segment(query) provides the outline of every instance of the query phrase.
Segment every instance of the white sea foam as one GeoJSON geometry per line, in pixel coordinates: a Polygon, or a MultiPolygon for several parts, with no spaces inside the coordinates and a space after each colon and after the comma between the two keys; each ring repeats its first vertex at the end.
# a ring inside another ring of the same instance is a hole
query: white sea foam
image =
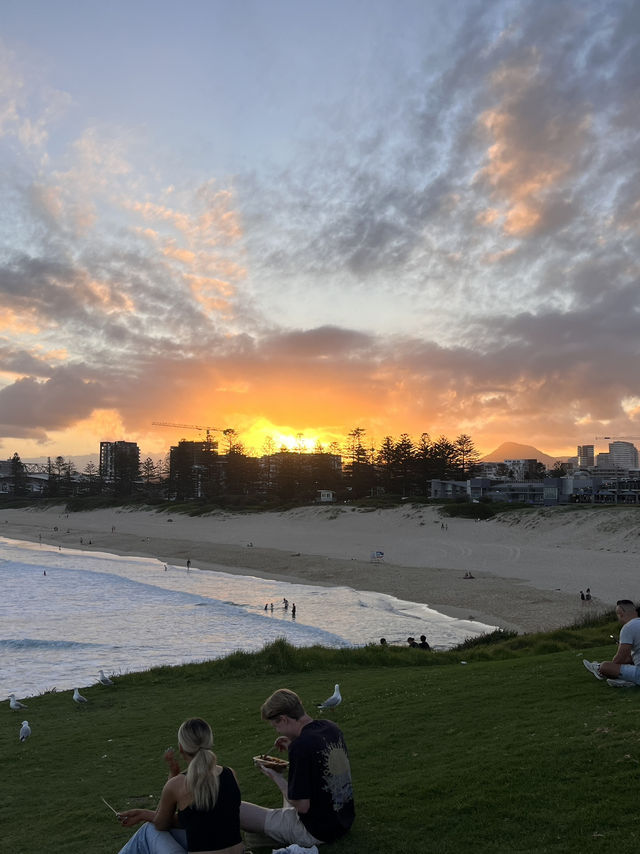
{"type": "Polygon", "coordinates": [[[0,538],[0,578],[3,594],[0,604],[0,651],[6,663],[6,689],[26,697],[55,687],[60,690],[96,683],[98,668],[113,673],[141,670],[158,665],[217,658],[239,649],[253,651],[283,635],[294,645],[350,646],[377,642],[382,635],[390,642],[404,643],[408,635],[426,634],[433,648],[447,648],[495,627],[442,615],[420,603],[406,602],[387,595],[341,587],[323,587],[288,583],[230,573],[221,565],[218,571],[186,570],[151,559],[54,548],[0,538]],[[281,606],[284,598],[296,604],[296,620],[281,606]],[[274,612],[263,607],[274,602],[274,612]]]}

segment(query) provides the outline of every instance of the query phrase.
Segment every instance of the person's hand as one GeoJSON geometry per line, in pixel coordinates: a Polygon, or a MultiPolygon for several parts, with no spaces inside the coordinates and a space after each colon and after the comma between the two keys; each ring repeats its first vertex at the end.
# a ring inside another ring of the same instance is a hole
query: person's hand
{"type": "Polygon", "coordinates": [[[263,773],[274,781],[283,780],[285,779],[282,773],[278,772],[271,768],[266,767],[260,763],[258,766],[263,773]]]}
{"type": "Polygon", "coordinates": [[[292,740],[288,737],[284,736],[279,736],[274,743],[275,748],[282,752],[287,751],[292,740]]]}
{"type": "Polygon", "coordinates": [[[175,757],[175,753],[173,748],[169,747],[165,752],[163,756],[164,759],[167,763],[169,770],[169,776],[172,777],[176,776],[181,773],[180,771],[180,767],[176,758],[175,757]]]}
{"type": "Polygon", "coordinates": [[[260,770],[275,783],[286,799],[288,788],[288,783],[287,778],[283,776],[283,774],[273,770],[273,769],[260,766],[260,770]]]}
{"type": "Polygon", "coordinates": [[[116,817],[124,827],[132,827],[146,820],[144,813],[147,812],[141,809],[130,809],[118,813],[116,817]]]}

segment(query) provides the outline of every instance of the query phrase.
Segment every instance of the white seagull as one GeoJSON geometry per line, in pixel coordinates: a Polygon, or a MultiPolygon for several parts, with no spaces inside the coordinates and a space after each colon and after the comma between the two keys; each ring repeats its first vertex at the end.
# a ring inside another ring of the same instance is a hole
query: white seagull
{"type": "Polygon", "coordinates": [[[99,670],[99,680],[101,684],[106,686],[110,686],[114,684],[112,680],[104,674],[104,673],[103,669],[99,670]]]}
{"type": "Polygon", "coordinates": [[[15,694],[11,693],[9,697],[10,707],[13,710],[18,710],[27,708],[28,707],[16,699],[15,694]]]}
{"type": "Polygon", "coordinates": [[[318,704],[318,708],[331,708],[336,706],[340,704],[342,700],[338,684],[335,684],[334,692],[331,697],[330,697],[322,703],[318,704]]]}
{"type": "Polygon", "coordinates": [[[76,703],[80,704],[88,702],[86,698],[79,693],[79,689],[75,687],[73,695],[73,699],[76,703]]]}
{"type": "Polygon", "coordinates": [[[19,738],[20,742],[24,742],[31,734],[31,730],[28,721],[24,720],[22,724],[20,731],[19,738]]]}

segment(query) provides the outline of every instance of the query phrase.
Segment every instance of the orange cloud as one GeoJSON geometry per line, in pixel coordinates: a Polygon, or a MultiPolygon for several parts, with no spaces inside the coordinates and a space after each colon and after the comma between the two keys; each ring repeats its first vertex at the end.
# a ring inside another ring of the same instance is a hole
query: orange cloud
{"type": "Polygon", "coordinates": [[[185,278],[188,283],[192,293],[195,298],[206,310],[218,312],[225,314],[230,313],[232,309],[231,302],[231,298],[236,291],[230,283],[217,278],[208,277],[193,275],[186,275],[185,278]]]}
{"type": "MultiPolygon", "coordinates": [[[[490,84],[498,99],[498,104],[480,114],[479,123],[484,133],[491,141],[487,149],[485,164],[476,175],[475,181],[489,186],[492,199],[502,208],[504,215],[504,232],[511,236],[525,236],[543,225],[545,198],[550,191],[560,188],[574,166],[574,159],[583,146],[590,119],[587,111],[569,116],[553,112],[552,100],[540,97],[548,85],[540,66],[540,56],[532,49],[523,58],[510,64],[504,63],[490,78],[490,84]]],[[[492,224],[497,218],[494,208],[489,208],[490,214],[483,212],[476,217],[480,224],[492,224]]]]}
{"type": "Polygon", "coordinates": [[[515,250],[513,249],[506,249],[508,250],[503,250],[492,253],[488,253],[482,257],[485,263],[493,265],[498,263],[514,254],[515,250]]]}
{"type": "Polygon", "coordinates": [[[30,316],[30,312],[24,312],[18,315],[14,310],[4,306],[0,312],[0,329],[11,334],[29,334],[33,335],[37,334],[41,331],[41,327],[35,323],[30,316]]]}
{"type": "Polygon", "coordinates": [[[164,247],[162,251],[165,256],[175,259],[186,265],[191,266],[196,259],[195,253],[189,250],[181,249],[172,244],[164,247]]]}
{"type": "Polygon", "coordinates": [[[505,220],[504,231],[511,236],[524,235],[532,231],[541,222],[541,213],[532,203],[525,201],[514,203],[508,212],[505,220]]]}
{"type": "Polygon", "coordinates": [[[168,223],[178,231],[192,248],[198,245],[209,247],[225,243],[233,243],[242,236],[237,214],[232,205],[233,199],[232,193],[225,189],[215,190],[212,182],[208,182],[196,192],[194,203],[196,208],[203,206],[205,210],[200,213],[196,211],[189,213],[149,201],[142,202],[126,200],[122,202],[124,208],[140,214],[146,220],[168,223]]]}
{"type": "MultiPolygon", "coordinates": [[[[183,277],[196,300],[208,311],[228,314],[231,310],[231,299],[235,292],[233,284],[246,276],[246,269],[233,258],[225,256],[220,248],[236,241],[241,234],[236,212],[232,208],[233,195],[229,190],[215,189],[214,182],[210,181],[201,186],[189,200],[190,212],[150,201],[123,200],[123,208],[140,215],[145,221],[153,222],[153,226],[134,227],[135,232],[156,244],[168,263],[175,262],[188,271],[183,277]]],[[[168,193],[175,199],[174,191],[168,193]]]]}
{"type": "Polygon", "coordinates": [[[205,211],[198,217],[197,224],[200,233],[207,244],[218,243],[221,235],[232,242],[240,238],[242,234],[236,212],[232,206],[233,198],[232,193],[228,190],[215,190],[213,180],[201,187],[198,193],[198,198],[205,206],[205,211]]]}
{"type": "Polygon", "coordinates": [[[175,227],[178,231],[186,233],[190,231],[191,225],[189,216],[183,213],[174,210],[165,206],[149,202],[124,201],[123,206],[127,209],[140,213],[145,220],[159,220],[164,222],[168,222],[175,227]]]}
{"type": "Polygon", "coordinates": [[[86,289],[91,298],[92,302],[98,303],[102,309],[108,314],[116,312],[123,312],[131,314],[136,310],[136,306],[134,302],[125,292],[121,291],[116,292],[112,286],[95,280],[92,280],[86,283],[86,289]]]}
{"type": "Polygon", "coordinates": [[[477,224],[487,226],[492,224],[500,218],[501,214],[496,208],[487,208],[487,209],[478,213],[475,219],[477,224]]]}
{"type": "Polygon", "coordinates": [[[59,348],[54,350],[49,350],[42,353],[42,358],[53,361],[58,361],[62,362],[67,360],[69,357],[69,351],[65,348],[59,348]]]}

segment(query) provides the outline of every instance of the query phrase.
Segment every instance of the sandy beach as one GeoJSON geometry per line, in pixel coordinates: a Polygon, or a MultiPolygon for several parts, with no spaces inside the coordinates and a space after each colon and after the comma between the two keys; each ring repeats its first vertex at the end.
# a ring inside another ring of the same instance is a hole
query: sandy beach
{"type": "Polygon", "coordinates": [[[67,514],[61,506],[45,510],[7,509],[0,511],[0,536],[74,549],[153,557],[172,565],[197,567],[309,584],[341,586],[384,593],[406,600],[425,603],[442,613],[526,632],[551,629],[570,623],[588,609],[599,610],[612,606],[619,597],[640,599],[640,512],[631,508],[550,508],[505,514],[485,522],[441,517],[436,507],[409,506],[368,511],[342,506],[307,507],[280,513],[217,513],[201,517],[142,510],[111,509],[67,514]],[[590,587],[593,601],[584,605],[578,593],[590,587]],[[374,552],[383,552],[383,558],[372,558],[374,552]]]}

